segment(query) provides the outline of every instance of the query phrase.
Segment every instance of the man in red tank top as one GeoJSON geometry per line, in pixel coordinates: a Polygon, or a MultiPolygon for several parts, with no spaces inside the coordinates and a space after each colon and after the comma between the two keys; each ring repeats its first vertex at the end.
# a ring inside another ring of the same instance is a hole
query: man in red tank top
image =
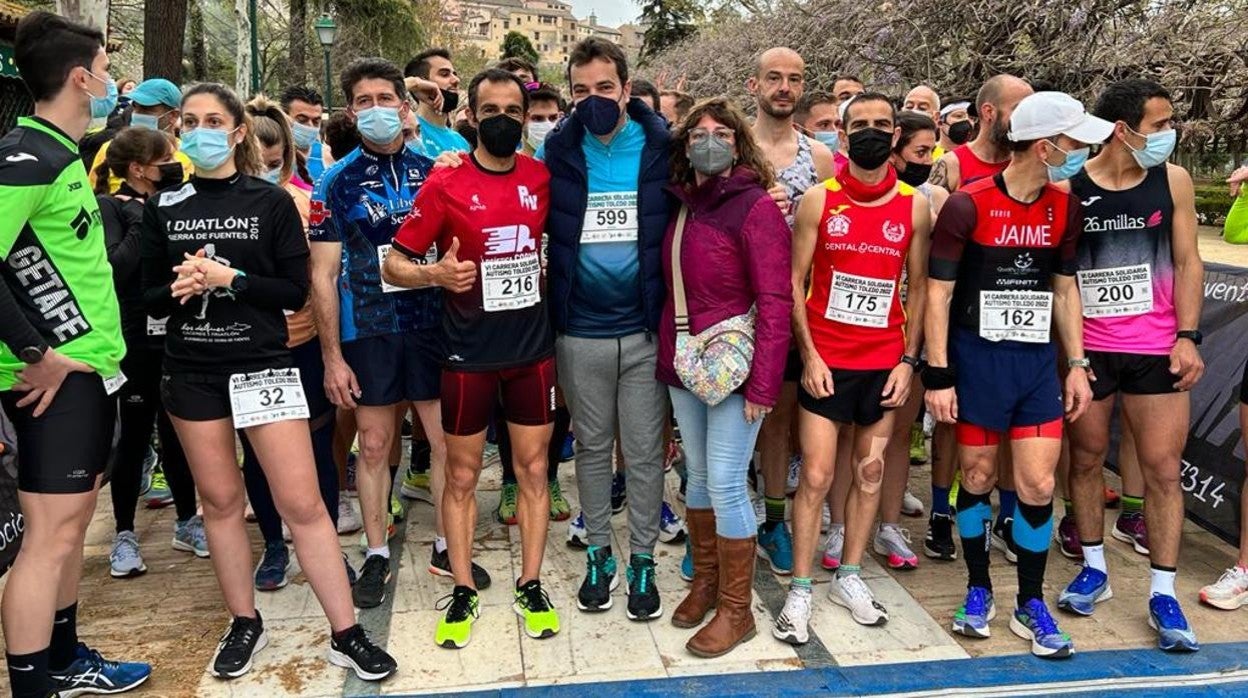
{"type": "Polygon", "coordinates": [[[1010,143],[1007,136],[1010,117],[1018,103],[1033,92],[1031,85],[1019,78],[1005,73],[988,79],[977,93],[976,102],[979,118],[979,131],[974,139],[944,154],[933,169],[930,181],[952,192],[979,179],[992,176],[1004,170],[1010,160],[1010,143]]]}
{"type": "Polygon", "coordinates": [[[891,410],[906,402],[922,342],[922,317],[926,294],[926,262],[931,221],[927,199],[910,186],[900,182],[887,159],[899,136],[894,107],[884,95],[869,92],[853,99],[846,112],[850,164],[840,175],[808,190],[799,205],[794,233],[793,278],[795,293],[794,332],[804,369],[799,391],[799,424],[804,460],[793,508],[794,542],[793,582],[784,608],[772,632],[779,639],[797,644],[806,642],[811,608],[811,567],[819,535],[821,506],[832,483],[838,431],[854,426],[853,485],[848,506],[844,552],[831,592],[831,601],[848,608],[854,620],[864,625],[879,625],[888,621],[888,614],[858,574],[876,513],[884,471],[884,452],[894,425],[891,410]],[[910,289],[904,310],[899,295],[903,268],[909,273],[910,289]]]}

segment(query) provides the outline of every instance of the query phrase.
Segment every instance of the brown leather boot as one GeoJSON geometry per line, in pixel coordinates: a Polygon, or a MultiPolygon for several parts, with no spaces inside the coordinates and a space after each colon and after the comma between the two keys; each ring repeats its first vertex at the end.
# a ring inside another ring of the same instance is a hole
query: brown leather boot
{"type": "Polygon", "coordinates": [[[709,658],[721,656],[729,652],[742,642],[749,640],[757,633],[752,610],[752,590],[754,573],[756,538],[734,539],[718,537],[717,546],[720,573],[718,607],[712,620],[694,635],[686,645],[687,650],[697,656],[709,658]]]}
{"type": "Polygon", "coordinates": [[[692,628],[700,625],[717,600],[719,587],[719,567],[714,509],[687,509],[686,516],[694,573],[694,578],[688,594],[672,615],[672,625],[682,628],[692,628]]]}

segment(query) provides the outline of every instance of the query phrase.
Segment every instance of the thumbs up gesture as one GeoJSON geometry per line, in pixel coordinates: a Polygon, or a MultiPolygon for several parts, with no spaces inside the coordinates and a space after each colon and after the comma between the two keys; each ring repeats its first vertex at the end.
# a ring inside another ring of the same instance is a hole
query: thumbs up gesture
{"type": "Polygon", "coordinates": [[[447,251],[435,266],[435,284],[450,291],[457,293],[462,293],[471,289],[476,282],[476,263],[469,261],[462,261],[457,258],[460,244],[458,237],[455,237],[447,251]]]}

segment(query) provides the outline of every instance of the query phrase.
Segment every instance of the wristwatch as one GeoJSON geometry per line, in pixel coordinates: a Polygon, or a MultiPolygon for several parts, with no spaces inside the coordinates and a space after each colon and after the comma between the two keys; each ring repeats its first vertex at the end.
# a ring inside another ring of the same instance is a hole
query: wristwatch
{"type": "Polygon", "coordinates": [[[45,342],[38,345],[34,345],[23,348],[18,352],[18,358],[26,364],[31,365],[39,363],[43,358],[46,351],[49,347],[45,342]]]}
{"type": "Polygon", "coordinates": [[[1198,330],[1185,330],[1176,332],[1176,339],[1187,339],[1193,342],[1196,346],[1200,346],[1203,341],[1203,334],[1198,330]]]}
{"type": "Polygon", "coordinates": [[[1077,368],[1081,368],[1085,370],[1091,370],[1091,364],[1090,359],[1086,358],[1072,358],[1067,360],[1067,366],[1072,369],[1077,368]]]}
{"type": "Polygon", "coordinates": [[[246,273],[240,269],[235,269],[236,274],[231,281],[229,288],[230,291],[237,293],[241,293],[246,291],[249,284],[246,273]]]}
{"type": "Polygon", "coordinates": [[[912,367],[917,370],[921,367],[921,362],[918,358],[903,354],[900,360],[900,362],[911,366],[912,367]]]}

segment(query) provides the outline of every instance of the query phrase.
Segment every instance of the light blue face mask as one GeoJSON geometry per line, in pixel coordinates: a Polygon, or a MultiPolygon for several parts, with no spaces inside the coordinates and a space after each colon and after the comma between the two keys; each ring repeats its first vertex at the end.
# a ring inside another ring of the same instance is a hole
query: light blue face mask
{"type": "Polygon", "coordinates": [[[1139,133],[1127,127],[1133,134],[1144,137],[1146,141],[1144,147],[1138,150],[1127,144],[1130,149],[1135,160],[1142,168],[1147,169],[1163,164],[1168,160],[1176,145],[1177,139],[1177,133],[1174,129],[1170,129],[1146,135],[1139,133]]]}
{"type": "Polygon", "coordinates": [[[811,133],[814,139],[824,144],[834,153],[838,152],[840,143],[838,131],[815,131],[811,133]]]}
{"type": "Polygon", "coordinates": [[[273,184],[277,184],[280,182],[281,172],[281,166],[267,171],[262,174],[261,178],[273,184]]]}
{"type": "Polygon", "coordinates": [[[151,115],[134,112],[130,118],[130,126],[134,128],[152,130],[159,130],[159,117],[151,115]]]}
{"type": "Polygon", "coordinates": [[[402,124],[398,108],[375,106],[356,113],[356,124],[357,130],[364,139],[376,145],[388,145],[398,137],[402,129],[402,124]]]}
{"type": "Polygon", "coordinates": [[[1089,156],[1090,148],[1086,147],[1067,152],[1049,141],[1056,150],[1066,155],[1065,161],[1060,166],[1047,165],[1050,182],[1056,183],[1062,181],[1068,180],[1082,170],[1089,156]]]}
{"type": "Polygon", "coordinates": [[[318,127],[305,125],[297,122],[292,122],[292,130],[295,143],[297,148],[302,151],[307,151],[319,137],[320,131],[318,127]]]}
{"type": "Polygon", "coordinates": [[[228,131],[199,127],[182,133],[181,150],[191,161],[197,171],[212,171],[224,164],[230,158],[235,146],[230,142],[229,137],[236,129],[228,131]]]}
{"type": "Polygon", "coordinates": [[[106,85],[106,94],[102,98],[89,93],[90,99],[90,114],[92,119],[100,119],[108,117],[117,106],[119,94],[115,80],[110,77],[106,80],[100,78],[90,71],[86,71],[88,75],[106,85]]]}

